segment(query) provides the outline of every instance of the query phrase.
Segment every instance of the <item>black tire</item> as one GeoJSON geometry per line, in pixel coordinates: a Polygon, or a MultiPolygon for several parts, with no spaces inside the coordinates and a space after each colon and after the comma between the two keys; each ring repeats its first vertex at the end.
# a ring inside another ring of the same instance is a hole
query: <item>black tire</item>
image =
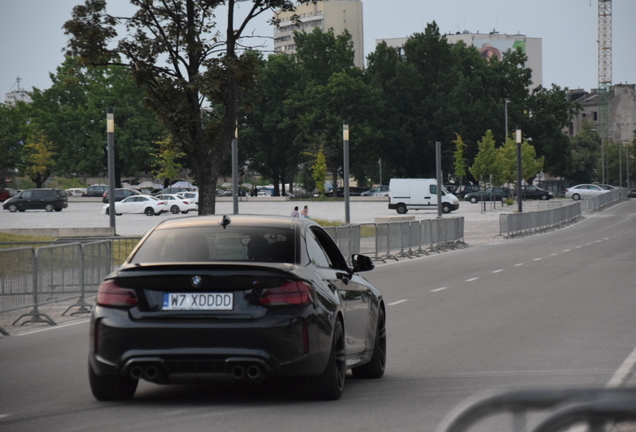
{"type": "Polygon", "coordinates": [[[154,216],[154,211],[151,207],[147,207],[144,212],[146,216],[154,216]]]}
{"type": "Polygon", "coordinates": [[[46,212],[50,212],[54,211],[54,207],[51,203],[45,205],[45,210],[46,212]]]}
{"type": "Polygon", "coordinates": [[[547,200],[550,198],[546,195],[541,195],[540,199],[543,200],[547,200]]]}
{"type": "Polygon", "coordinates": [[[177,205],[173,205],[170,210],[172,214],[178,214],[180,211],[178,206],[177,205]]]}
{"type": "Polygon", "coordinates": [[[109,401],[128,400],[132,399],[136,390],[138,384],[138,380],[126,377],[102,376],[97,375],[89,362],[89,381],[91,390],[93,395],[97,400],[104,401],[109,401]]]}
{"type": "Polygon", "coordinates": [[[343,326],[341,320],[337,318],[334,328],[331,351],[327,365],[324,372],[318,377],[305,378],[304,387],[305,394],[308,398],[316,400],[336,400],[340,398],[344,390],[346,371],[346,361],[345,338],[343,326]]]}
{"type": "Polygon", "coordinates": [[[581,199],[580,195],[575,193],[575,194],[572,195],[572,199],[575,200],[579,200],[581,199]]]}
{"type": "Polygon", "coordinates": [[[401,203],[399,204],[397,204],[396,209],[397,213],[400,214],[406,214],[408,210],[405,204],[401,203]]]}
{"type": "Polygon", "coordinates": [[[477,197],[472,197],[468,200],[472,203],[473,203],[473,204],[478,202],[478,201],[477,197]]]}
{"type": "Polygon", "coordinates": [[[15,212],[18,210],[17,206],[14,204],[10,204],[8,208],[10,212],[14,213],[15,212]]]}
{"type": "Polygon", "coordinates": [[[372,357],[369,363],[363,365],[352,369],[353,376],[357,378],[370,379],[376,379],[380,378],[384,375],[386,364],[386,321],[384,312],[380,307],[378,314],[378,319],[374,345],[374,349],[372,357]]]}
{"type": "Polygon", "coordinates": [[[443,204],[442,207],[442,212],[446,214],[450,213],[452,210],[451,206],[447,204],[443,204]]]}

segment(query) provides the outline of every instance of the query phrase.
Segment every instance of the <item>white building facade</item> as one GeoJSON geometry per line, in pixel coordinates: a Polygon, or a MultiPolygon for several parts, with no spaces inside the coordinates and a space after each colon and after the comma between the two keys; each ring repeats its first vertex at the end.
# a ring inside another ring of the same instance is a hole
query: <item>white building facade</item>
{"type": "MultiPolygon", "coordinates": [[[[455,43],[461,40],[468,46],[475,46],[482,56],[488,58],[495,55],[501,61],[503,53],[509,49],[512,50],[519,48],[525,53],[528,59],[526,65],[532,72],[532,83],[530,90],[543,84],[542,63],[542,39],[538,38],[528,37],[520,34],[516,35],[511,35],[501,34],[495,31],[488,33],[472,33],[465,31],[461,33],[443,35],[451,43],[455,43]]],[[[398,49],[402,49],[408,38],[405,37],[401,38],[391,38],[376,40],[376,45],[384,41],[387,45],[398,49]]]]}
{"type": "Polygon", "coordinates": [[[351,35],[355,53],[354,64],[360,68],[364,68],[363,21],[363,8],[361,0],[328,0],[297,6],[295,13],[289,12],[279,12],[276,16],[280,21],[279,27],[274,29],[274,51],[289,54],[295,53],[296,49],[293,38],[294,31],[310,33],[317,27],[326,33],[331,27],[336,35],[341,35],[346,29],[351,35]],[[298,26],[292,21],[294,14],[300,18],[298,26]]]}

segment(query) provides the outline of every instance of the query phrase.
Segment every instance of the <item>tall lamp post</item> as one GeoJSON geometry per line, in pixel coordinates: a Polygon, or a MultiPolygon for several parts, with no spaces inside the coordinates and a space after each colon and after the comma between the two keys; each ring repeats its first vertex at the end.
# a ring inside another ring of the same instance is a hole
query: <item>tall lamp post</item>
{"type": "Polygon", "coordinates": [[[505,132],[504,143],[507,141],[508,137],[508,108],[507,108],[509,101],[510,100],[506,99],[504,101],[505,122],[505,132]]]}
{"type": "Polygon", "coordinates": [[[232,142],[232,172],[233,194],[233,214],[239,214],[238,197],[238,134],[238,125],[236,125],[235,132],[235,136],[232,142]]]}
{"type": "Polygon", "coordinates": [[[115,167],[114,144],[114,114],[113,107],[107,107],[107,143],[108,147],[107,151],[108,159],[109,189],[109,213],[110,225],[113,229],[113,234],[115,235],[116,224],[115,220],[116,218],[115,201],[115,167]]]}
{"type": "Polygon", "coordinates": [[[523,199],[521,190],[522,174],[521,144],[522,143],[521,138],[521,130],[519,126],[516,127],[517,161],[517,189],[518,211],[520,213],[522,213],[522,205],[523,199]]]}
{"type": "Polygon", "coordinates": [[[348,225],[350,222],[349,194],[349,128],[347,120],[343,120],[343,180],[345,204],[345,221],[348,225]]]}

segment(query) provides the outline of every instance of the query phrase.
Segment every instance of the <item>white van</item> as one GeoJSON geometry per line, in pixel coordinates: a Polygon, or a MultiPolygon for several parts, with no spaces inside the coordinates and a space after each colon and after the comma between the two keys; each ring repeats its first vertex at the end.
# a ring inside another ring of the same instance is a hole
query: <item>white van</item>
{"type": "MultiPolygon", "coordinates": [[[[437,183],[436,179],[391,179],[389,186],[389,209],[394,209],[400,214],[405,214],[409,210],[437,209],[437,183]]],[[[443,213],[449,213],[459,208],[459,201],[457,197],[450,193],[442,186],[442,209],[443,213]]]]}

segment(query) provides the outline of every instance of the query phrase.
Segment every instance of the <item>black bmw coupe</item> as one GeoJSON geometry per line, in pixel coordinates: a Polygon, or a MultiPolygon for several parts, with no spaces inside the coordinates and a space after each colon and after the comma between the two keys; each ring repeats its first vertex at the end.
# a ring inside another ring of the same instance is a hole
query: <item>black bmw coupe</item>
{"type": "Polygon", "coordinates": [[[168,220],[159,224],[143,238],[121,267],[100,285],[91,318],[89,361],[89,377],[92,394],[99,400],[125,400],[133,397],[140,379],[160,384],[167,384],[189,378],[200,380],[226,374],[237,380],[258,382],[269,377],[299,377],[307,396],[314,399],[338,399],[343,393],[347,369],[359,378],[381,378],[386,362],[386,332],[385,307],[381,293],[357,273],[374,268],[370,257],[354,254],[349,265],[330,236],[313,220],[301,218],[237,215],[221,216],[201,216],[168,220]]]}

